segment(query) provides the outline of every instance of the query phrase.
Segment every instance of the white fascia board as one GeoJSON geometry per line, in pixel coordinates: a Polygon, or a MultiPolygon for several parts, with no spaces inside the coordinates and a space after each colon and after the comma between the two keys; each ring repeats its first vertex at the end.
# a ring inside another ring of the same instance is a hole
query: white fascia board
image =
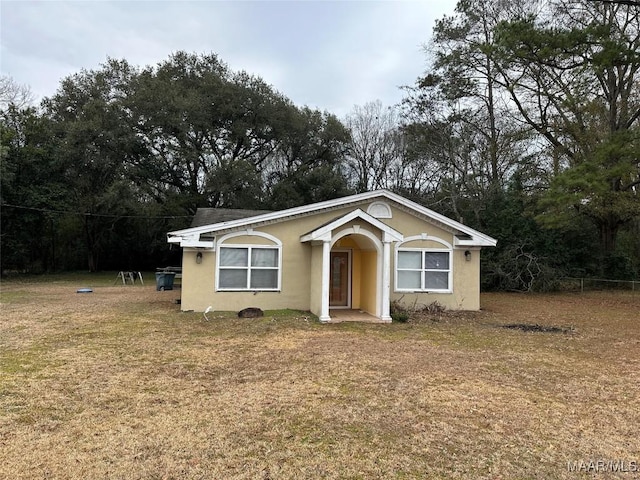
{"type": "Polygon", "coordinates": [[[198,248],[213,249],[215,246],[215,240],[208,240],[206,241],[200,240],[200,234],[192,234],[180,236],[176,236],[171,233],[168,236],[168,243],[178,243],[182,247],[189,247],[198,248]]]}
{"type": "Polygon", "coordinates": [[[489,239],[492,241],[487,241],[486,239],[480,238],[475,237],[470,239],[458,239],[456,236],[454,239],[454,245],[457,247],[495,247],[498,242],[494,239],[489,239]]]}
{"type": "Polygon", "coordinates": [[[216,246],[214,241],[205,241],[193,240],[187,239],[189,240],[183,240],[180,244],[181,247],[192,247],[199,248],[212,249],[216,246]]]}
{"type": "Polygon", "coordinates": [[[300,237],[300,242],[305,242],[317,240],[330,240],[332,231],[341,226],[357,218],[360,218],[383,232],[387,236],[394,240],[401,241],[403,237],[401,233],[397,231],[363,211],[360,209],[356,209],[351,212],[309,233],[300,237]]]}
{"type": "Polygon", "coordinates": [[[307,213],[333,207],[346,206],[350,203],[354,203],[381,196],[385,190],[379,190],[378,191],[368,192],[297,207],[241,219],[196,227],[170,232],[167,234],[170,236],[181,236],[196,233],[212,233],[220,230],[240,227],[256,223],[282,219],[288,217],[307,213]]]}
{"type": "Polygon", "coordinates": [[[304,214],[330,208],[339,207],[380,197],[384,197],[445,225],[466,234],[470,235],[473,239],[469,246],[493,246],[497,245],[497,240],[425,207],[387,190],[377,190],[367,192],[288,209],[259,215],[242,219],[169,232],[169,242],[173,243],[170,237],[180,237],[204,233],[214,233],[220,230],[238,228],[257,223],[279,220],[292,216],[304,214]]]}
{"type": "Polygon", "coordinates": [[[300,242],[304,243],[307,242],[317,242],[330,241],[332,236],[330,229],[328,232],[321,233],[321,234],[316,231],[307,234],[300,237],[300,242]]]}
{"type": "Polygon", "coordinates": [[[420,213],[454,229],[471,236],[471,240],[463,240],[464,245],[475,246],[496,246],[497,240],[461,223],[447,217],[394,193],[385,190],[380,192],[388,198],[404,206],[420,213]]]}

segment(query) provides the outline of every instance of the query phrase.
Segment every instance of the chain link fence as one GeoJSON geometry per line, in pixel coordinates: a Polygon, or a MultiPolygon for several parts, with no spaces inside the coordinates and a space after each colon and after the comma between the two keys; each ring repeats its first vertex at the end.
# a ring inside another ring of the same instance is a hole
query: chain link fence
{"type": "Polygon", "coordinates": [[[632,280],[634,281],[590,278],[564,277],[558,280],[560,281],[559,290],[564,291],[577,291],[581,292],[590,291],[602,291],[606,290],[629,291],[640,294],[640,280],[632,280]]]}

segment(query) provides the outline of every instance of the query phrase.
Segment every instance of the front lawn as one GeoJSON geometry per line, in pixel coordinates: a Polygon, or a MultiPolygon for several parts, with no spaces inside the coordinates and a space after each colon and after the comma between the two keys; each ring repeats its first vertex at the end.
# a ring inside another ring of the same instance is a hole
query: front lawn
{"type": "Polygon", "coordinates": [[[180,290],[157,292],[151,277],[145,286],[123,286],[101,279],[95,287],[90,276],[2,283],[0,294],[0,478],[231,479],[345,478],[350,479],[395,478],[528,479],[637,478],[640,474],[640,292],[549,295],[488,294],[482,296],[483,312],[439,315],[414,322],[387,325],[350,323],[323,325],[306,312],[269,312],[260,319],[240,319],[221,313],[181,313],[175,303],[180,290]],[[594,461],[622,462],[623,472],[611,473],[616,465],[602,466],[606,473],[587,471],[594,461]],[[79,287],[93,287],[93,293],[77,294],[79,287]],[[559,328],[526,329],[517,325],[559,328]]]}

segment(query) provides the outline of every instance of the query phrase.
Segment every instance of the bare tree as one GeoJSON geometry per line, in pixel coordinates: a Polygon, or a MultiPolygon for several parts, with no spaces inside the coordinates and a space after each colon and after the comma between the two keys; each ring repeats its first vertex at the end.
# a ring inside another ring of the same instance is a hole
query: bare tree
{"type": "Polygon", "coordinates": [[[11,77],[7,75],[2,75],[0,78],[0,109],[6,109],[10,104],[19,109],[32,105],[35,98],[33,93],[28,85],[19,84],[11,77]]]}
{"type": "Polygon", "coordinates": [[[491,198],[502,194],[516,174],[527,183],[536,181],[543,156],[534,154],[531,141],[531,127],[514,118],[515,112],[503,87],[499,82],[499,72],[495,55],[495,27],[513,16],[517,17],[537,8],[537,0],[527,0],[516,5],[504,0],[459,0],[454,15],[444,17],[436,22],[431,41],[424,47],[429,67],[414,87],[405,87],[407,95],[403,103],[403,120],[406,124],[407,164],[415,171],[418,165],[425,174],[406,193],[410,195],[430,195],[447,204],[448,212],[456,218],[473,215],[477,226],[481,225],[482,212],[491,198]]]}
{"type": "Polygon", "coordinates": [[[359,192],[383,188],[392,189],[396,186],[398,181],[397,174],[400,168],[402,153],[402,137],[400,126],[399,115],[394,107],[384,107],[379,100],[361,106],[355,106],[351,113],[345,118],[345,123],[351,134],[349,153],[347,161],[347,176],[355,190],[359,192]]]}

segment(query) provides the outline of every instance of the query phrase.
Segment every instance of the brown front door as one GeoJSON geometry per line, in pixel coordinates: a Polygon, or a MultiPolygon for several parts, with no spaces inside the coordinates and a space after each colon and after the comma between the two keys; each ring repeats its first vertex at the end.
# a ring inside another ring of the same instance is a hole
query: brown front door
{"type": "Polygon", "coordinates": [[[350,285],[349,278],[350,265],[349,262],[350,256],[348,251],[332,251],[330,254],[330,276],[329,307],[350,307],[349,290],[350,285]]]}

